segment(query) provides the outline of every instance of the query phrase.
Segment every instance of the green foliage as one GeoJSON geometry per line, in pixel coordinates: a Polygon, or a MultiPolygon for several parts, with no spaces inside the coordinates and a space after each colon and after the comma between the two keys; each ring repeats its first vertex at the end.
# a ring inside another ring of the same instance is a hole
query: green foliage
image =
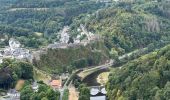
{"type": "Polygon", "coordinates": [[[21,78],[26,79],[33,79],[33,67],[30,63],[24,62],[18,62],[13,64],[15,65],[10,67],[14,70],[15,70],[16,74],[21,78]]]}
{"type": "Polygon", "coordinates": [[[28,80],[29,79],[33,79],[33,65],[29,63],[25,62],[21,62],[13,60],[8,59],[4,59],[3,63],[0,66],[3,66],[1,67],[0,68],[0,88],[7,88],[14,87],[17,80],[20,79],[24,79],[28,80]]]}
{"type": "Polygon", "coordinates": [[[90,90],[87,86],[86,88],[86,85],[82,84],[78,87],[79,93],[80,91],[79,96],[79,100],[90,100],[90,90]]]}
{"type": "Polygon", "coordinates": [[[78,68],[83,68],[88,66],[88,64],[86,63],[88,63],[86,59],[80,59],[76,61],[75,61],[73,65],[77,67],[78,68]]]}
{"type": "Polygon", "coordinates": [[[153,100],[168,100],[169,98],[169,85],[170,77],[169,73],[170,71],[169,64],[170,66],[169,56],[170,46],[167,46],[155,52],[145,55],[137,59],[127,63],[128,64],[123,65],[121,69],[118,69],[111,74],[109,78],[109,83],[108,81],[107,86],[108,96],[110,100],[114,99],[117,100],[121,98],[133,100],[139,99],[146,100],[146,99],[153,100]]]}
{"type": "Polygon", "coordinates": [[[23,100],[30,100],[31,96],[34,94],[32,89],[30,85],[26,86],[22,89],[20,96],[21,94],[20,99],[23,100]]]}
{"type": "Polygon", "coordinates": [[[47,96],[48,100],[59,100],[60,94],[58,91],[56,92],[52,89],[48,89],[47,94],[47,96]]]}
{"type": "Polygon", "coordinates": [[[69,90],[67,89],[65,89],[63,94],[64,94],[62,98],[62,100],[69,100],[69,90]]]}
{"type": "Polygon", "coordinates": [[[100,34],[104,36],[105,45],[110,49],[108,50],[114,49],[119,53],[117,54],[122,54],[126,52],[129,52],[136,49],[141,48],[147,47],[148,45],[152,43],[169,42],[170,34],[169,35],[170,29],[170,22],[169,17],[170,17],[168,12],[169,8],[168,6],[170,2],[162,0],[162,1],[157,2],[154,0],[134,0],[132,1],[128,0],[124,0],[119,2],[118,2],[108,8],[99,10],[94,14],[87,17],[86,16],[82,17],[75,18],[74,21],[75,24],[72,24],[73,30],[76,31],[76,27],[78,27],[82,23],[86,25],[88,30],[92,31],[93,33],[100,34]]]}
{"type": "Polygon", "coordinates": [[[109,54],[108,50],[105,46],[103,42],[99,41],[101,42],[97,42],[87,45],[86,47],[82,46],[72,47],[65,49],[49,49],[47,52],[47,54],[43,54],[40,59],[41,60],[36,60],[34,61],[34,65],[40,69],[47,71],[51,73],[60,73],[68,71],[70,72],[76,68],[83,68],[87,66],[93,66],[98,65],[102,63],[106,63],[104,62],[109,59],[109,54]]]}
{"type": "Polygon", "coordinates": [[[60,93],[57,91],[55,91],[50,87],[43,83],[41,85],[39,82],[38,86],[39,84],[38,92],[34,92],[32,89],[31,85],[29,84],[24,87],[21,91],[21,94],[20,99],[23,100],[59,100],[60,93]]]}
{"type": "MultiPolygon", "coordinates": [[[[11,37],[16,37],[27,47],[37,48],[38,47],[42,45],[47,45],[46,41],[47,42],[55,41],[56,33],[58,33],[64,26],[69,25],[72,23],[72,19],[77,16],[78,16],[83,13],[90,13],[102,7],[103,5],[99,3],[97,3],[93,1],[80,1],[82,2],[75,0],[57,0],[53,1],[49,0],[0,0],[0,33],[3,37],[7,37],[6,40],[7,40],[11,37]],[[35,36],[35,32],[39,32],[43,35],[39,37],[35,36]]],[[[8,44],[2,43],[0,43],[0,46],[4,46],[8,44]]]]}

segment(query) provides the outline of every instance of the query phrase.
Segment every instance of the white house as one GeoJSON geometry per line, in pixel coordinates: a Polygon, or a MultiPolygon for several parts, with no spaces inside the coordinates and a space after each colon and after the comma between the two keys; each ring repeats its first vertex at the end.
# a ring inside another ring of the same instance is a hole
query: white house
{"type": "Polygon", "coordinates": [[[3,49],[5,50],[1,51],[4,52],[0,54],[1,57],[2,55],[2,58],[11,58],[22,59],[26,59],[30,61],[32,60],[32,55],[28,49],[23,48],[19,47],[21,46],[20,42],[12,38],[9,40],[9,46],[3,49]]]}
{"type": "Polygon", "coordinates": [[[96,96],[94,97],[90,97],[90,100],[106,100],[106,96],[96,96]]]}
{"type": "Polygon", "coordinates": [[[65,26],[62,31],[61,33],[60,31],[60,37],[61,35],[60,40],[60,42],[63,43],[68,43],[70,37],[68,33],[69,29],[69,27],[67,26],[65,26]]]}

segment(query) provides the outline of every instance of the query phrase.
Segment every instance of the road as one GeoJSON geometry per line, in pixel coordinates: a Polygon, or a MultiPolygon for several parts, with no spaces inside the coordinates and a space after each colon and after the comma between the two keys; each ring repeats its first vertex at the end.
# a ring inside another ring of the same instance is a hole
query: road
{"type": "Polygon", "coordinates": [[[64,84],[62,89],[60,89],[60,100],[62,100],[63,94],[65,89],[68,89],[69,82],[71,82],[75,74],[77,74],[80,70],[81,69],[74,71],[66,81],[65,84],[64,84]]]}
{"type": "Polygon", "coordinates": [[[69,100],[78,100],[78,94],[74,86],[72,87],[70,87],[69,90],[69,100]]]}

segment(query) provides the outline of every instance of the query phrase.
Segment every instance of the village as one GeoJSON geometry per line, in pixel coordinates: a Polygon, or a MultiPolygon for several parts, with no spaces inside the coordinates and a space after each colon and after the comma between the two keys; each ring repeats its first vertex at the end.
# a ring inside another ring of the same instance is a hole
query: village
{"type": "Polygon", "coordinates": [[[0,63],[2,63],[3,59],[8,58],[10,58],[15,59],[13,58],[20,60],[24,59],[30,61],[32,60],[32,56],[29,50],[21,47],[21,46],[20,42],[12,38],[9,40],[9,46],[5,47],[6,48],[1,48],[0,51],[0,63]]]}
{"type": "Polygon", "coordinates": [[[64,30],[62,30],[58,33],[60,37],[59,36],[60,40],[59,41],[52,43],[54,44],[50,44],[49,43],[48,48],[56,49],[54,48],[62,48],[73,47],[79,45],[81,45],[86,46],[87,44],[92,42],[93,41],[100,39],[100,36],[96,34],[93,34],[91,31],[90,33],[82,23],[79,28],[77,30],[78,33],[81,33],[77,35],[75,38],[71,37],[69,31],[70,33],[70,29],[69,26],[66,26],[62,29],[64,30]],[[71,42],[70,39],[73,38],[73,39],[71,42]]]}
{"type": "MultiPolygon", "coordinates": [[[[0,63],[4,62],[3,61],[3,59],[8,58],[12,59],[21,60],[32,62],[33,58],[38,57],[37,55],[41,56],[39,55],[45,51],[42,50],[51,49],[57,49],[57,48],[61,49],[65,49],[71,47],[79,46],[80,45],[85,46],[90,43],[94,41],[99,40],[101,37],[98,35],[93,34],[92,32],[88,32],[84,25],[81,24],[79,28],[76,30],[81,34],[78,34],[74,39],[73,37],[73,42],[69,43],[70,39],[69,27],[67,26],[66,26],[59,32],[60,40],[57,42],[52,43],[54,44],[49,44],[46,48],[42,48],[41,50],[36,51],[32,51],[28,49],[24,48],[20,42],[13,38],[12,37],[9,41],[9,46],[4,47],[6,48],[1,48],[0,51],[0,63]],[[83,39],[81,38],[84,37],[83,39]]],[[[47,79],[45,83],[51,87],[54,89],[52,90],[56,90],[60,91],[61,95],[61,96],[60,100],[62,100],[63,91],[67,88],[69,87],[70,91],[72,91],[71,96],[71,100],[75,100],[76,97],[76,99],[78,100],[78,92],[71,84],[68,86],[66,86],[67,82],[69,79],[71,75],[68,73],[63,73],[63,74],[53,77],[52,75],[48,78],[47,79]],[[73,97],[75,96],[75,98],[74,99],[73,97]]],[[[23,86],[25,82],[25,80],[19,80],[16,85],[15,88],[11,89],[8,90],[7,95],[3,96],[4,98],[4,100],[19,100],[20,98],[20,93],[19,91],[23,86]]],[[[91,96],[92,94],[91,100],[94,100],[96,97],[97,96],[95,95],[100,96],[96,98],[107,98],[105,96],[106,93],[105,88],[102,88],[95,87],[91,88],[91,96]]],[[[38,91],[38,86],[39,88],[37,81],[39,80],[35,80],[32,84],[32,88],[35,92],[38,91]]],[[[46,72],[43,72],[41,71],[42,74],[46,74],[46,72]]]]}
{"type": "Polygon", "coordinates": [[[69,29],[70,29],[69,26],[66,26],[58,33],[60,37],[59,36],[60,40],[59,41],[52,43],[54,44],[49,44],[47,47],[43,48],[42,48],[39,50],[30,51],[30,50],[23,47],[22,47],[20,42],[13,38],[12,37],[9,41],[9,46],[7,46],[4,48],[0,48],[0,62],[1,64],[4,58],[9,58],[21,60],[26,60],[30,62],[32,62],[32,59],[37,56],[38,53],[42,53],[41,51],[48,49],[55,49],[60,48],[61,50],[61,48],[65,49],[63,48],[74,47],[80,45],[86,46],[87,44],[92,42],[93,41],[100,39],[100,36],[92,33],[93,32],[88,32],[84,25],[81,24],[79,28],[77,30],[80,34],[76,35],[78,36],[73,39],[73,42],[69,43],[71,36],[70,38],[69,29]],[[82,39],[80,38],[85,37],[82,39]]]}
{"type": "MultiPolygon", "coordinates": [[[[3,61],[3,59],[8,58],[14,59],[22,61],[23,60],[27,61],[32,62],[33,58],[37,57],[46,52],[47,49],[64,49],[81,45],[81,46],[85,46],[90,43],[98,40],[102,38],[98,35],[93,34],[92,32],[88,32],[84,25],[80,25],[80,27],[76,30],[81,34],[77,35],[73,40],[75,41],[72,43],[68,43],[70,38],[69,30],[69,26],[66,26],[59,32],[60,36],[60,41],[49,44],[46,48],[42,48],[41,50],[34,51],[24,48],[20,42],[13,38],[12,37],[9,41],[9,46],[6,47],[1,49],[0,54],[1,64],[3,61]],[[83,35],[87,36],[84,39],[80,40],[80,39],[83,35]]],[[[60,93],[60,100],[62,100],[62,96],[64,95],[64,90],[67,89],[69,90],[69,100],[78,100],[79,96],[79,92],[78,90],[72,83],[73,78],[72,77],[74,74],[78,75],[77,71],[83,72],[92,73],[90,72],[95,73],[95,71],[100,70],[106,69],[111,66],[112,66],[114,62],[115,61],[111,60],[102,65],[96,66],[92,68],[88,69],[88,68],[76,70],[75,72],[69,73],[68,72],[57,75],[53,75],[41,70],[38,70],[38,68],[34,68],[34,71],[38,74],[43,76],[45,78],[41,79],[37,79],[36,77],[32,83],[31,87],[35,92],[38,91],[39,86],[38,82],[42,80],[46,85],[50,86],[53,90],[61,92],[60,93]]],[[[100,85],[90,86],[87,87],[90,89],[90,100],[106,100],[106,94],[107,92],[104,86],[107,82],[106,78],[107,78],[109,74],[105,75],[104,76],[104,77],[99,75],[97,78],[92,78],[99,80],[96,82],[100,83],[100,85]]],[[[20,100],[20,94],[19,90],[24,86],[25,80],[19,79],[21,80],[18,80],[16,85],[15,87],[8,90],[6,95],[5,93],[2,99],[0,96],[0,100],[20,100]]],[[[129,56],[133,53],[129,53],[129,55],[127,54],[123,55],[118,58],[122,59],[126,57],[125,55],[129,56]]]]}

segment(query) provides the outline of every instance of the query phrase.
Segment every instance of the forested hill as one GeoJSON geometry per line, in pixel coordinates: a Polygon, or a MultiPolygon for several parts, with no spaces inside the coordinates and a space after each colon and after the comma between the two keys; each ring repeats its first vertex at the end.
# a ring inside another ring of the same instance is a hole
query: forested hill
{"type": "Polygon", "coordinates": [[[41,45],[45,45],[53,41],[57,38],[57,34],[63,27],[71,24],[73,18],[82,14],[92,13],[93,12],[102,7],[104,5],[101,3],[96,3],[95,1],[85,0],[34,0],[0,0],[0,39],[2,38],[6,40],[4,41],[0,41],[0,46],[4,46],[6,45],[9,38],[13,36],[14,37],[15,37],[27,47],[38,47],[41,45]]]}
{"type": "Polygon", "coordinates": [[[109,82],[107,84],[107,88],[109,100],[169,100],[170,98],[170,94],[169,96],[170,90],[170,45],[167,46],[157,51],[141,57],[122,66],[122,68],[112,72],[112,73],[109,78],[109,82]]]}
{"type": "Polygon", "coordinates": [[[120,0],[120,2],[115,3],[110,7],[105,9],[101,9],[99,10],[94,14],[88,17],[83,17],[77,18],[73,21],[75,22],[73,26],[72,25],[73,28],[79,25],[79,23],[82,23],[86,25],[87,29],[95,33],[104,35],[105,36],[105,40],[107,47],[118,52],[119,53],[128,52],[137,48],[141,48],[145,47],[149,45],[153,45],[158,44],[164,42],[169,42],[170,36],[169,31],[170,33],[170,12],[169,14],[170,6],[169,7],[170,3],[168,0],[120,0]]]}

